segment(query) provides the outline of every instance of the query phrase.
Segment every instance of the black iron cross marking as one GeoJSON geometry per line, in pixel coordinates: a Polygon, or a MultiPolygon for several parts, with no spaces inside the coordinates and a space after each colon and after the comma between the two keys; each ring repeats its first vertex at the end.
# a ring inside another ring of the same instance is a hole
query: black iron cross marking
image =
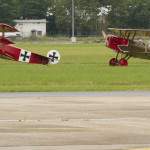
{"type": "Polygon", "coordinates": [[[25,60],[30,58],[29,57],[27,54],[29,53],[25,51],[25,53],[20,55],[22,56],[20,57],[23,57],[23,61],[27,61],[25,60]]]}
{"type": "Polygon", "coordinates": [[[56,52],[53,52],[53,55],[49,55],[49,57],[50,57],[52,62],[54,62],[55,59],[58,59],[57,55],[56,57],[56,52]]]}

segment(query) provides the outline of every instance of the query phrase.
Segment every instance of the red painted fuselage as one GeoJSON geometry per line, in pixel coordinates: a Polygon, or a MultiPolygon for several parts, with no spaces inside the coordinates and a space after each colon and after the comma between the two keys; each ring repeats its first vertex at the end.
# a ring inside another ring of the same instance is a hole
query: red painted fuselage
{"type": "Polygon", "coordinates": [[[126,38],[119,37],[112,35],[107,35],[106,44],[107,47],[112,49],[113,50],[117,52],[121,52],[124,51],[120,48],[123,47],[128,47],[129,45],[129,40],[125,39],[126,38]]]}
{"type": "Polygon", "coordinates": [[[23,62],[29,63],[40,64],[48,64],[49,62],[49,58],[41,55],[30,52],[30,51],[15,47],[13,42],[4,37],[0,37],[0,57],[5,58],[12,60],[23,62]]]}

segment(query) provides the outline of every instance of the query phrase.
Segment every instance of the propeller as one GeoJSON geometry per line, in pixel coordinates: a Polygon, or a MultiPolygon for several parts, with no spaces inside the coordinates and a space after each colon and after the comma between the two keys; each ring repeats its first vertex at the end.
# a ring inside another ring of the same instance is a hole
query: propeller
{"type": "Polygon", "coordinates": [[[105,31],[102,30],[102,34],[104,38],[106,45],[108,45],[108,38],[107,40],[108,36],[105,32],[105,31]]]}
{"type": "Polygon", "coordinates": [[[105,40],[107,39],[107,37],[106,33],[102,30],[102,34],[105,40]]]}

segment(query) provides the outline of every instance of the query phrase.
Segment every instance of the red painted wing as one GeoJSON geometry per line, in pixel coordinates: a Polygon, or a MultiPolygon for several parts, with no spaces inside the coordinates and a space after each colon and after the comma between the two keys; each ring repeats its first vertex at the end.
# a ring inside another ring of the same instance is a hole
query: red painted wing
{"type": "Polygon", "coordinates": [[[0,43],[5,44],[3,45],[11,44],[15,44],[13,42],[4,37],[0,37],[0,43]]]}
{"type": "Polygon", "coordinates": [[[37,64],[44,64],[44,65],[49,63],[49,58],[35,53],[33,53],[29,51],[22,49],[18,48],[8,45],[6,45],[4,49],[5,49],[2,55],[10,59],[22,62],[37,64]]]}
{"type": "Polygon", "coordinates": [[[16,28],[6,24],[2,23],[0,23],[0,32],[18,32],[18,30],[16,28]]]}

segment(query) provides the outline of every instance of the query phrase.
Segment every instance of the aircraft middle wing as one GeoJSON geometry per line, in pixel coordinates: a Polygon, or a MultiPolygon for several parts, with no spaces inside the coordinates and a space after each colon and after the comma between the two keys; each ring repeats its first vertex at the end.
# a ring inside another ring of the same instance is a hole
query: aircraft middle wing
{"type": "Polygon", "coordinates": [[[134,35],[139,36],[150,36],[150,29],[125,29],[113,28],[109,28],[107,29],[117,34],[119,34],[126,37],[127,36],[133,35],[136,36],[134,35]]]}

